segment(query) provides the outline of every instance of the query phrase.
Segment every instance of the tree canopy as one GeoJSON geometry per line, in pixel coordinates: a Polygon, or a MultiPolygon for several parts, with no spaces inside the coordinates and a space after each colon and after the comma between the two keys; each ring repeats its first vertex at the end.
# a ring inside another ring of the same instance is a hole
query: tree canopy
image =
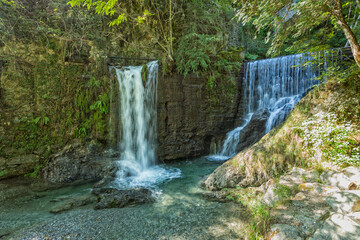
{"type": "Polygon", "coordinates": [[[238,9],[237,14],[238,18],[244,23],[252,21],[259,31],[263,29],[268,29],[268,40],[271,40],[271,46],[269,50],[270,55],[278,53],[281,46],[290,39],[295,43],[295,46],[302,47],[308,42],[310,33],[315,31],[323,35],[322,38],[331,38],[336,30],[340,29],[345,35],[350,44],[356,63],[360,68],[360,49],[358,41],[353,29],[349,26],[356,26],[355,22],[359,20],[360,4],[360,0],[321,0],[317,1],[309,0],[256,0],[252,1],[242,0],[237,0],[238,9]]]}

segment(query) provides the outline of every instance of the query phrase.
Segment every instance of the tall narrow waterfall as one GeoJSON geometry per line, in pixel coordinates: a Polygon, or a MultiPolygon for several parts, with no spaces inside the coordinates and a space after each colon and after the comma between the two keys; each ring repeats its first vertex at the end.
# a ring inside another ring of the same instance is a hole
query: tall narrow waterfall
{"type": "Polygon", "coordinates": [[[120,142],[119,143],[119,148],[122,154],[121,159],[132,163],[137,171],[143,170],[155,164],[156,121],[157,116],[156,111],[157,96],[156,96],[158,80],[157,76],[158,66],[156,62],[152,62],[148,64],[149,74],[145,87],[141,76],[142,66],[130,67],[125,67],[121,69],[116,69],[119,91],[119,102],[121,103],[120,108],[119,115],[122,133],[120,142]]]}
{"type": "Polygon", "coordinates": [[[118,169],[116,183],[118,187],[125,188],[143,186],[149,186],[165,179],[177,177],[180,173],[175,169],[170,170],[155,165],[156,161],[157,120],[157,99],[158,77],[158,64],[156,60],[147,64],[147,79],[142,79],[142,66],[131,66],[119,68],[115,68],[118,82],[119,124],[118,129],[120,129],[118,147],[121,154],[118,164],[118,169]]]}
{"type": "Polygon", "coordinates": [[[228,133],[221,150],[214,158],[220,160],[224,160],[229,158],[236,154],[236,150],[241,134],[244,129],[250,122],[254,113],[261,109],[268,109],[270,113],[266,123],[266,133],[283,121],[290,112],[294,106],[301,98],[304,93],[313,85],[318,82],[315,78],[320,75],[320,71],[316,70],[312,63],[313,57],[309,55],[294,55],[251,62],[247,63],[245,75],[243,82],[243,96],[245,101],[243,115],[244,124],[228,133]]]}

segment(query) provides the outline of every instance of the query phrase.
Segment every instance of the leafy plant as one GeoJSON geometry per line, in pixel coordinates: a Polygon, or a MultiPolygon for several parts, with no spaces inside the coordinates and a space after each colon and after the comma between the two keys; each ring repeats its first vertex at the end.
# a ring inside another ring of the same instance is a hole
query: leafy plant
{"type": "Polygon", "coordinates": [[[43,166],[44,165],[38,165],[34,168],[33,172],[25,174],[24,176],[27,177],[33,178],[37,178],[39,177],[38,173],[39,175],[39,172],[43,166]]]}

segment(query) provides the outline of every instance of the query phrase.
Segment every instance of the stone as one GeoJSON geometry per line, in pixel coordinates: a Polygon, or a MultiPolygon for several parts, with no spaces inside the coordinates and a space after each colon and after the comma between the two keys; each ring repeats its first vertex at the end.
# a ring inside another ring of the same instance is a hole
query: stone
{"type": "Polygon", "coordinates": [[[275,192],[276,190],[276,184],[272,184],[274,185],[269,186],[263,198],[263,202],[269,206],[273,207],[275,203],[280,200],[279,196],[277,196],[275,192]]]}
{"type": "Polygon", "coordinates": [[[360,212],[350,212],[352,213],[348,213],[346,216],[356,221],[360,224],[360,212]]]}
{"type": "Polygon", "coordinates": [[[283,176],[279,178],[279,184],[285,185],[290,187],[294,187],[302,183],[303,181],[301,175],[288,174],[283,176]]]}
{"type": "Polygon", "coordinates": [[[39,156],[34,154],[31,154],[27,155],[23,155],[10,158],[6,159],[5,163],[2,163],[5,165],[0,165],[0,169],[3,168],[3,171],[7,171],[5,172],[7,173],[2,176],[0,176],[0,179],[19,176],[23,176],[25,174],[32,172],[37,165],[39,165],[39,156]]]}
{"type": "Polygon", "coordinates": [[[53,199],[52,202],[60,202],[54,206],[50,211],[50,213],[60,213],[62,212],[71,210],[78,207],[83,206],[97,202],[96,201],[96,197],[91,195],[88,195],[84,196],[74,196],[68,197],[61,199],[62,198],[53,199]]]}
{"type": "MultiPolygon", "coordinates": [[[[192,74],[188,74],[185,78],[181,75],[175,75],[159,78],[158,99],[158,155],[160,160],[165,160],[182,159],[191,157],[202,156],[209,154],[211,142],[216,142],[221,141],[227,132],[235,128],[234,123],[239,116],[238,112],[242,91],[237,91],[231,99],[224,95],[214,96],[213,94],[210,98],[218,98],[222,100],[219,103],[213,104],[209,101],[210,97],[209,93],[206,89],[206,78],[192,74]]],[[[236,91],[239,86],[234,86],[236,91]]],[[[240,79],[238,84],[241,85],[240,79]]]]}
{"type": "Polygon", "coordinates": [[[292,167],[294,168],[286,175],[289,175],[301,177],[302,175],[306,173],[306,170],[301,168],[296,167],[292,167]]]}
{"type": "Polygon", "coordinates": [[[299,191],[303,191],[307,192],[310,191],[314,191],[314,189],[315,187],[313,183],[303,183],[299,185],[298,188],[299,191]]]}
{"type": "Polygon", "coordinates": [[[344,213],[355,212],[360,211],[360,196],[350,191],[344,192],[346,191],[341,191],[343,192],[338,192],[329,196],[326,198],[326,202],[330,205],[331,208],[338,212],[344,213]]]}
{"type": "Polygon", "coordinates": [[[13,231],[9,229],[0,229],[0,239],[9,235],[10,235],[13,231]]]}
{"type": "Polygon", "coordinates": [[[10,158],[8,159],[6,164],[11,168],[12,167],[14,167],[18,165],[31,165],[38,164],[39,162],[39,158],[38,156],[33,154],[28,154],[30,155],[15,156],[17,157],[10,158]]]}
{"type": "Polygon", "coordinates": [[[292,200],[301,201],[307,199],[306,195],[302,192],[300,192],[296,194],[292,200]]]}
{"type": "Polygon", "coordinates": [[[314,170],[309,170],[311,171],[305,171],[302,175],[303,178],[305,178],[305,181],[311,182],[315,182],[320,180],[320,175],[318,171],[314,170]]]}
{"type": "Polygon", "coordinates": [[[97,203],[94,209],[99,210],[97,209],[112,208],[124,208],[122,207],[137,205],[149,203],[154,203],[155,199],[152,193],[149,189],[141,188],[126,190],[119,190],[111,188],[106,188],[104,189],[97,189],[93,191],[93,194],[97,195],[98,198],[97,203]]]}
{"type": "Polygon", "coordinates": [[[358,186],[360,186],[360,167],[355,167],[351,166],[353,167],[348,167],[342,170],[343,173],[349,178],[351,182],[353,182],[358,186]]]}
{"type": "Polygon", "coordinates": [[[330,171],[325,171],[321,174],[320,178],[322,182],[328,185],[340,188],[342,190],[347,190],[351,188],[353,188],[354,184],[346,174],[342,172],[330,171]]]}
{"type": "Polygon", "coordinates": [[[42,175],[45,180],[51,183],[55,183],[68,184],[78,180],[93,181],[98,181],[108,176],[115,176],[117,169],[114,159],[109,158],[105,158],[102,156],[102,152],[97,145],[93,143],[87,144],[81,144],[75,141],[75,143],[67,145],[62,151],[51,156],[46,167],[42,170],[42,175]]]}
{"type": "Polygon", "coordinates": [[[360,235],[360,225],[348,217],[338,213],[334,213],[326,220],[320,228],[318,228],[314,234],[309,240],[330,240],[328,239],[335,240],[358,240],[360,235]]]}
{"type": "Polygon", "coordinates": [[[286,224],[276,224],[271,226],[271,229],[266,239],[273,240],[302,240],[301,234],[299,230],[296,228],[286,224]]]}
{"type": "Polygon", "coordinates": [[[231,202],[231,200],[227,198],[228,193],[227,195],[226,191],[216,191],[212,192],[209,192],[201,193],[200,196],[209,201],[216,202],[220,202],[224,203],[227,202],[231,202]]]}
{"type": "Polygon", "coordinates": [[[270,113],[268,109],[260,109],[254,113],[248,125],[243,129],[239,138],[239,143],[236,149],[238,153],[239,152],[252,145],[259,141],[265,134],[266,128],[266,122],[270,115],[270,113]]]}
{"type": "Polygon", "coordinates": [[[115,178],[107,176],[105,177],[101,180],[93,185],[93,188],[103,188],[109,185],[114,179],[115,178]]]}
{"type": "Polygon", "coordinates": [[[6,159],[1,157],[0,158],[0,171],[1,171],[5,170],[6,166],[6,159]]]}

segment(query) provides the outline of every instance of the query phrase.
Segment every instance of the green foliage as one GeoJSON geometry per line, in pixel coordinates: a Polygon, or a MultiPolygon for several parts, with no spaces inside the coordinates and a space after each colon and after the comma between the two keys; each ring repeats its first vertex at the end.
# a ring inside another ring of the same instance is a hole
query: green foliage
{"type": "Polygon", "coordinates": [[[27,177],[33,178],[37,178],[40,176],[38,175],[40,170],[41,170],[42,167],[43,169],[43,165],[37,165],[36,167],[35,165],[34,171],[30,173],[25,174],[24,176],[27,177]]]}
{"type": "Polygon", "coordinates": [[[290,198],[292,194],[292,189],[288,186],[280,184],[276,184],[274,191],[275,195],[279,197],[280,201],[290,198]]]}
{"type": "Polygon", "coordinates": [[[10,172],[7,170],[2,170],[4,171],[0,171],[0,177],[4,176],[10,172]]]}
{"type": "MultiPolygon", "coordinates": [[[[319,1],[305,0],[300,0],[295,2],[292,0],[279,1],[275,0],[261,0],[255,3],[243,0],[237,0],[239,20],[246,24],[251,22],[256,26],[258,34],[267,33],[266,41],[272,42],[268,52],[269,55],[278,55],[284,47],[289,53],[309,52],[315,50],[312,48],[320,46],[323,49],[343,46],[347,43],[339,23],[339,16],[336,1],[329,1],[323,0],[319,1]]],[[[355,0],[342,1],[342,10],[345,15],[346,24],[354,27],[353,30],[356,34],[359,30],[359,26],[355,29],[355,23],[360,10],[355,0]]]]}
{"type": "Polygon", "coordinates": [[[31,153],[42,146],[47,145],[52,143],[52,139],[50,135],[48,126],[46,126],[49,122],[49,118],[45,116],[41,117],[36,117],[30,116],[29,118],[23,117],[17,125],[15,129],[17,132],[13,145],[23,151],[29,153],[31,153]]]}
{"type": "Polygon", "coordinates": [[[242,204],[248,210],[251,215],[251,219],[249,219],[250,227],[247,232],[249,238],[255,240],[259,239],[263,239],[269,228],[270,224],[270,208],[266,204],[262,203],[262,195],[258,195],[255,190],[251,188],[247,188],[243,189],[239,187],[235,188],[237,189],[233,189],[227,190],[229,194],[225,197],[231,201],[235,201],[242,204]]]}

